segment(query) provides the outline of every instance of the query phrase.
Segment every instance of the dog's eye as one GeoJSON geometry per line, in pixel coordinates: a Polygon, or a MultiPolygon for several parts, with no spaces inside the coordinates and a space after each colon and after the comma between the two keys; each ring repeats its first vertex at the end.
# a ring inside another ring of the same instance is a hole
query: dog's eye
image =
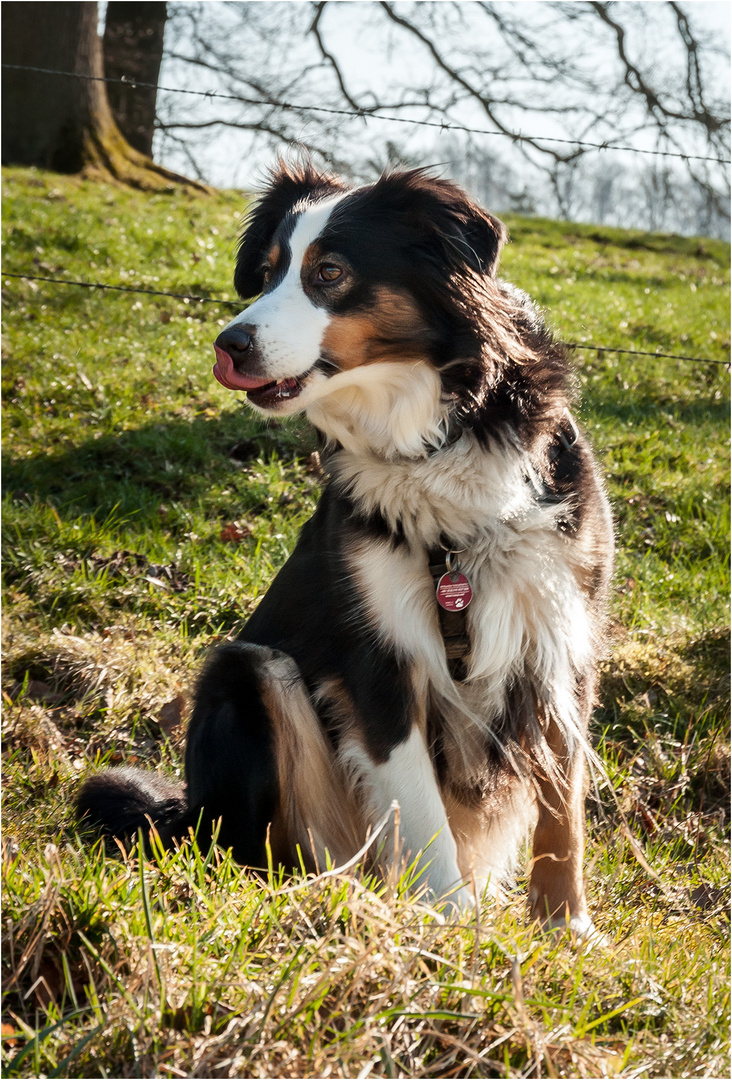
{"type": "Polygon", "coordinates": [[[341,268],[334,264],[326,263],[319,266],[317,276],[319,281],[328,282],[332,282],[340,278],[343,272],[341,268]]]}
{"type": "Polygon", "coordinates": [[[262,269],[262,274],[264,283],[267,284],[271,279],[272,275],[272,271],[270,266],[264,266],[262,269]]]}

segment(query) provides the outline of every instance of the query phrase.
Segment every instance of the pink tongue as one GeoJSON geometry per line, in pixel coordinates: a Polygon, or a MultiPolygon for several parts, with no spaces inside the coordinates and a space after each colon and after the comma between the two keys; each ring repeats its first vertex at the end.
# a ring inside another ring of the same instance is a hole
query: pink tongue
{"type": "Polygon", "coordinates": [[[213,374],[220,384],[231,390],[249,390],[264,386],[274,380],[270,379],[246,376],[238,372],[234,369],[233,361],[230,355],[219,347],[214,345],[217,361],[213,368],[213,374]]]}

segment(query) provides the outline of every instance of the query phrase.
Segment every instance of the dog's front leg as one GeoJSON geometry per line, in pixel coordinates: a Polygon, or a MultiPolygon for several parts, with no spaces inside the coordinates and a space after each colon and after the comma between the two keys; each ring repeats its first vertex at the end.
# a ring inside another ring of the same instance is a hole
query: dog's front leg
{"type": "Polygon", "coordinates": [[[580,936],[587,936],[594,929],[588,915],[584,890],[582,866],[584,849],[584,804],[586,792],[586,769],[583,751],[578,745],[570,752],[556,722],[551,720],[547,734],[547,741],[557,763],[558,775],[554,777],[541,776],[537,781],[538,795],[538,819],[533,840],[533,853],[529,892],[532,915],[548,928],[561,928],[567,925],[580,936]]]}
{"type": "Polygon", "coordinates": [[[386,816],[394,802],[399,803],[398,830],[391,823],[390,833],[382,847],[383,859],[388,867],[417,860],[417,888],[427,885],[426,897],[430,902],[445,897],[452,906],[465,907],[472,903],[471,895],[465,886],[458,866],[456,842],[451,831],[433,767],[422,732],[415,724],[406,739],[392,748],[386,761],[374,762],[364,748],[352,745],[347,753],[350,767],[358,773],[366,800],[369,816],[374,824],[386,816]]]}

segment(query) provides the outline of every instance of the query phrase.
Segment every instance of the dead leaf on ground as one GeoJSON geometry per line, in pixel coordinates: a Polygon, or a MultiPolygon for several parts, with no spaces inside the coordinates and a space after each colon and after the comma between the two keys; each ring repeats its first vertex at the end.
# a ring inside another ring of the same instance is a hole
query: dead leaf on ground
{"type": "MultiPolygon", "coordinates": [[[[56,691],[48,684],[40,680],[30,679],[25,686],[25,695],[28,700],[39,701],[46,704],[56,704],[64,697],[63,693],[56,691]]],[[[10,694],[12,701],[18,698],[23,690],[24,682],[17,682],[12,689],[10,694]]]]}
{"type": "Polygon", "coordinates": [[[190,577],[178,570],[176,562],[165,565],[161,564],[150,564],[146,567],[145,580],[159,587],[178,593],[186,591],[190,584],[190,577]]]}
{"type": "Polygon", "coordinates": [[[238,543],[250,535],[254,529],[249,523],[240,521],[234,521],[223,527],[220,534],[220,539],[224,542],[238,543]]]}
{"type": "Polygon", "coordinates": [[[324,475],[319,452],[316,450],[309,455],[306,462],[306,472],[310,475],[321,477],[324,475]]]}
{"type": "Polygon", "coordinates": [[[44,957],[39,965],[37,979],[23,997],[28,998],[32,993],[38,1005],[43,1009],[47,1009],[52,1002],[57,1007],[61,1000],[63,985],[62,975],[56,962],[48,957],[44,957]]]}
{"type": "Polygon", "coordinates": [[[689,897],[692,903],[698,908],[702,910],[710,910],[718,908],[727,909],[729,897],[729,891],[725,888],[717,887],[707,883],[703,883],[690,891],[689,897]]]}
{"type": "Polygon", "coordinates": [[[187,706],[186,698],[184,694],[179,694],[173,699],[163,705],[160,709],[156,718],[159,725],[163,732],[169,736],[181,723],[185,714],[187,706]]]}
{"type": "Polygon", "coordinates": [[[13,1048],[17,1046],[19,1040],[22,1036],[20,1032],[12,1025],[2,1021],[1,1029],[3,1045],[13,1048]]]}

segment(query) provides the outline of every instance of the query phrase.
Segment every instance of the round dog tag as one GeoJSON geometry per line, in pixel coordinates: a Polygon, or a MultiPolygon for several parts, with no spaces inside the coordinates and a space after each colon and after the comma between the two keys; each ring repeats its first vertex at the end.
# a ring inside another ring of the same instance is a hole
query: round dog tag
{"type": "Polygon", "coordinates": [[[465,609],[470,603],[472,599],[472,589],[468,580],[464,574],[447,572],[441,577],[437,585],[436,594],[437,600],[441,607],[448,611],[459,611],[465,609]]]}

